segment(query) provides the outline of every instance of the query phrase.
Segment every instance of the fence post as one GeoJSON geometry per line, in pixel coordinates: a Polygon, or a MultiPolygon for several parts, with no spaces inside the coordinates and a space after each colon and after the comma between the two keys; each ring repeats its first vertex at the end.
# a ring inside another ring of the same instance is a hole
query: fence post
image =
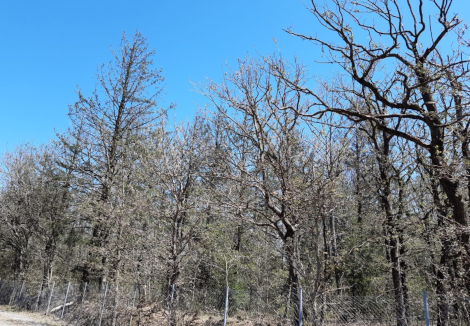
{"type": "Polygon", "coordinates": [[[49,313],[50,305],[52,297],[55,284],[55,282],[53,282],[51,289],[51,291],[49,295],[47,308],[46,309],[46,313],[44,314],[48,315],[49,313]]]}
{"type": "Polygon", "coordinates": [[[298,317],[299,320],[298,325],[301,326],[302,326],[302,315],[303,311],[302,302],[302,289],[303,288],[299,287],[299,299],[298,310],[299,308],[298,317]]]}
{"type": "Polygon", "coordinates": [[[171,288],[171,293],[169,305],[169,309],[167,310],[169,310],[168,321],[168,326],[172,325],[171,324],[171,319],[172,309],[174,294],[174,289],[175,285],[173,284],[171,288]]]}
{"type": "Polygon", "coordinates": [[[130,319],[129,326],[133,325],[132,324],[133,311],[135,303],[136,292],[137,288],[137,284],[135,284],[134,289],[132,304],[131,312],[130,315],[130,319]]]}
{"type": "Polygon", "coordinates": [[[41,292],[42,294],[43,281],[41,281],[38,292],[38,295],[36,300],[35,309],[33,309],[37,311],[39,308],[39,304],[40,298],[41,292]]]}
{"type": "Polygon", "coordinates": [[[229,291],[229,286],[226,287],[225,303],[224,312],[224,316],[223,325],[226,326],[227,317],[228,311],[228,307],[229,291]]]}
{"type": "Polygon", "coordinates": [[[425,324],[426,326],[430,326],[429,320],[428,305],[427,299],[427,295],[426,291],[423,291],[423,300],[424,306],[425,320],[425,324]]]}
{"type": "Polygon", "coordinates": [[[98,326],[101,326],[103,311],[104,313],[105,302],[107,294],[108,288],[108,283],[106,283],[105,291],[104,294],[103,301],[101,309],[99,322],[98,326]]]}
{"type": "Polygon", "coordinates": [[[70,285],[71,284],[69,280],[68,284],[64,300],[64,304],[63,305],[61,314],[60,319],[64,318],[63,317],[66,306],[68,294],[69,293],[70,285]]]}
{"type": "Polygon", "coordinates": [[[77,317],[76,325],[78,325],[79,321],[80,320],[83,307],[83,303],[85,298],[85,294],[87,289],[87,284],[89,283],[85,282],[84,285],[81,301],[80,306],[78,318],[77,317]]]}

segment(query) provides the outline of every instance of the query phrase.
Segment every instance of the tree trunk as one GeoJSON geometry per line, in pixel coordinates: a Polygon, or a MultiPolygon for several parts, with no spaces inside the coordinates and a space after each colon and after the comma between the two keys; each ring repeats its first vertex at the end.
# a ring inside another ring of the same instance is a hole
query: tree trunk
{"type": "MultiPolygon", "coordinates": [[[[405,251],[404,245],[400,243],[396,218],[392,210],[392,205],[390,201],[390,197],[392,192],[391,185],[391,181],[389,176],[390,168],[388,164],[389,157],[391,136],[384,132],[383,135],[383,146],[382,151],[378,153],[377,160],[379,165],[381,186],[379,189],[379,195],[381,202],[383,211],[386,217],[386,241],[388,253],[387,258],[391,266],[392,282],[393,286],[395,303],[397,326],[408,326],[407,298],[406,287],[403,283],[406,279],[405,271],[401,270],[400,253],[405,251]]],[[[403,200],[399,195],[398,201],[403,200]]]]}
{"type": "Polygon", "coordinates": [[[448,264],[449,249],[450,241],[445,241],[442,247],[441,252],[441,256],[438,268],[436,270],[435,268],[436,286],[437,301],[438,311],[437,322],[437,326],[449,326],[449,305],[447,300],[447,296],[448,292],[445,284],[446,282],[446,278],[443,269],[445,269],[448,264]]]}
{"type": "Polygon", "coordinates": [[[398,243],[396,235],[392,232],[390,232],[389,245],[390,243],[390,256],[392,268],[392,279],[394,290],[395,305],[396,311],[397,326],[404,326],[408,325],[406,308],[405,301],[404,288],[402,282],[402,276],[400,272],[399,256],[398,247],[398,243]]]}
{"type": "Polygon", "coordinates": [[[288,265],[288,282],[290,297],[289,296],[290,305],[294,314],[291,319],[293,325],[298,325],[298,317],[299,313],[298,309],[299,297],[298,293],[300,285],[300,278],[298,266],[298,245],[295,238],[295,234],[288,234],[284,242],[287,263],[288,265]]]}
{"type": "Polygon", "coordinates": [[[457,231],[458,235],[458,239],[464,251],[465,258],[463,259],[464,277],[464,284],[468,294],[470,294],[470,259],[467,257],[470,257],[470,235],[468,229],[465,200],[458,190],[458,181],[453,181],[448,175],[440,175],[439,182],[447,197],[452,207],[452,217],[459,229],[457,231]]]}

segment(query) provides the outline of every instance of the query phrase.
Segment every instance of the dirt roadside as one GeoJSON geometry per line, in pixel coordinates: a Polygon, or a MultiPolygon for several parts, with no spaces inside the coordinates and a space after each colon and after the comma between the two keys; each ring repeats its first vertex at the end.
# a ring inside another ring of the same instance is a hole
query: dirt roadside
{"type": "Polygon", "coordinates": [[[46,316],[40,313],[35,313],[20,311],[16,311],[8,306],[0,306],[0,325],[3,326],[62,326],[66,324],[61,323],[52,317],[46,316]]]}

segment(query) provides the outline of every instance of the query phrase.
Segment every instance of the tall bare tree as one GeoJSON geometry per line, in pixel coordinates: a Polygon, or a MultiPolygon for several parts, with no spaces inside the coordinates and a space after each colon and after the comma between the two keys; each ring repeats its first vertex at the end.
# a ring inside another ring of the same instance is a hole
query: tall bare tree
{"type": "Polygon", "coordinates": [[[117,176],[125,171],[131,163],[128,158],[134,145],[138,143],[152,123],[162,116],[163,111],[158,109],[156,101],[161,92],[161,83],[163,79],[160,69],[154,69],[152,59],[154,52],[148,49],[147,41],[138,31],[129,41],[124,33],[119,51],[113,53],[114,58],[109,65],[100,67],[97,75],[99,86],[89,98],[83,95],[81,91],[77,91],[78,101],[68,109],[72,125],[67,137],[63,137],[64,147],[74,152],[77,157],[73,169],[79,177],[77,185],[90,201],[89,207],[93,209],[87,213],[86,220],[90,228],[89,241],[90,248],[89,257],[78,267],[82,272],[82,282],[88,282],[92,279],[98,279],[100,283],[105,282],[108,272],[108,261],[104,249],[109,240],[110,228],[113,222],[112,210],[109,206],[113,199],[113,189],[117,184],[117,176]]]}

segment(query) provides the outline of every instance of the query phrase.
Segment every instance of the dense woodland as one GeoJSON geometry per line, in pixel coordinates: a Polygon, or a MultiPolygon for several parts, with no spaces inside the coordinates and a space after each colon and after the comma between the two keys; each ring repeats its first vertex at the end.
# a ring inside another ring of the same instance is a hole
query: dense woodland
{"type": "Polygon", "coordinates": [[[92,284],[154,284],[165,294],[174,285],[199,289],[228,286],[245,290],[268,291],[295,303],[300,285],[315,299],[327,295],[365,296],[389,293],[395,299],[397,326],[408,325],[408,298],[426,288],[438,302],[439,325],[447,325],[454,298],[470,296],[470,195],[469,42],[465,37],[466,26],[454,13],[458,11],[449,0],[361,0],[355,1],[329,0],[326,7],[312,0],[309,10],[323,28],[308,34],[286,29],[293,37],[312,43],[311,50],[323,54],[323,62],[341,70],[340,74],[316,78],[299,60],[287,61],[279,55],[239,59],[237,67],[227,68],[220,81],[194,85],[210,104],[189,122],[174,126],[167,121],[169,107],[161,107],[163,77],[152,61],[153,53],[143,35],[124,36],[112,62],[99,69],[96,91],[87,95],[78,90],[76,102],[69,107],[70,128],[46,145],[37,147],[25,144],[3,155],[1,166],[0,211],[0,279],[43,280],[46,288],[55,280],[71,280],[92,284]]]}

